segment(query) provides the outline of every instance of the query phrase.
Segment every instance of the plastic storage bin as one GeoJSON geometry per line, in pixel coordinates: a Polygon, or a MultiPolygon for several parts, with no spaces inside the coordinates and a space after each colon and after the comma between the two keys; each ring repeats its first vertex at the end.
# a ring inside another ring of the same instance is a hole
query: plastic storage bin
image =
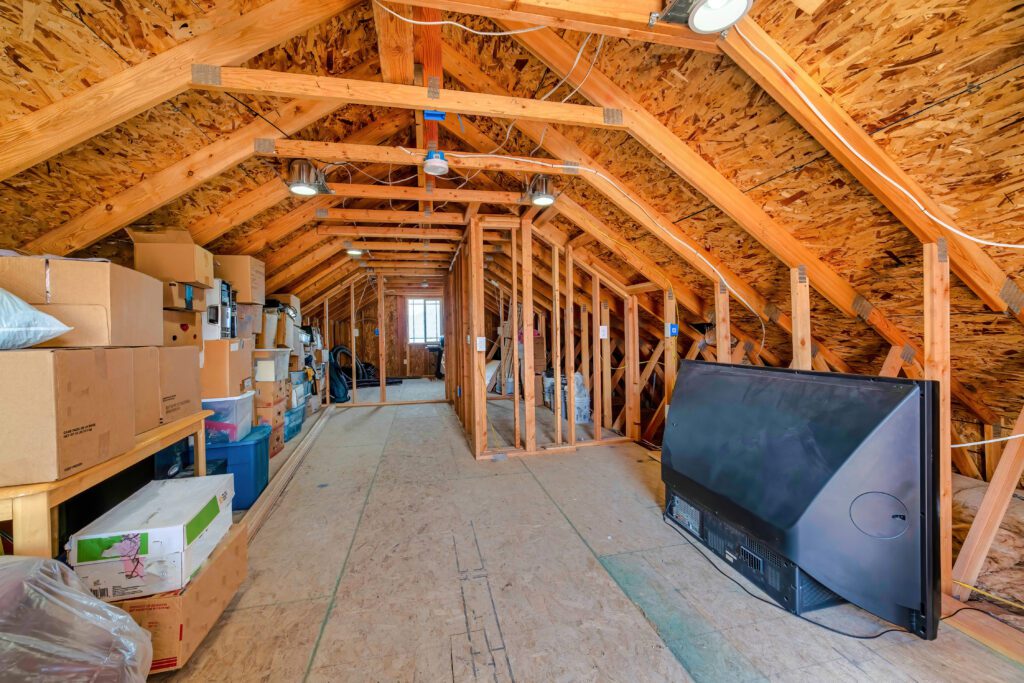
{"type": "Polygon", "coordinates": [[[305,403],[285,412],[284,435],[284,441],[286,442],[290,440],[300,433],[303,425],[305,409],[305,403]]]}
{"type": "Polygon", "coordinates": [[[289,378],[289,361],[290,349],[255,349],[253,353],[254,365],[254,382],[275,382],[289,378]]]}
{"type": "Polygon", "coordinates": [[[255,391],[250,391],[236,397],[212,399],[203,399],[202,404],[203,410],[211,410],[215,413],[206,419],[205,423],[207,443],[211,444],[236,442],[245,438],[251,432],[253,421],[255,391]]]}
{"type": "Polygon", "coordinates": [[[269,441],[271,433],[271,426],[257,426],[243,439],[234,443],[212,444],[208,445],[206,455],[209,469],[226,461],[226,471],[234,476],[235,493],[232,502],[232,510],[249,509],[269,483],[269,441]]]}

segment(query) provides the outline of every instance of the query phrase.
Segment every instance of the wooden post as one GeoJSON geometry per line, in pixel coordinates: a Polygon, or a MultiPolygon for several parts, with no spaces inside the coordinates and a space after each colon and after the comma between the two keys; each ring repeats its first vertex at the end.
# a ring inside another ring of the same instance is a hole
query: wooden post
{"type": "MultiPolygon", "coordinates": [[[[960,582],[952,586],[952,595],[962,601],[967,601],[973,591],[959,583],[974,585],[980,573],[1024,470],[1024,439],[1008,440],[998,465],[965,539],[952,572],[951,585],[953,580],[960,582]]],[[[1024,433],[1024,410],[1022,410],[1015,423],[1012,434],[1016,435],[1024,433]]]]}
{"type": "Polygon", "coordinates": [[[626,311],[625,324],[625,421],[624,433],[627,437],[636,440],[640,439],[640,432],[639,335],[639,317],[637,297],[633,295],[625,300],[626,311]]]}
{"type": "Polygon", "coordinates": [[[565,269],[566,285],[566,298],[564,332],[565,364],[565,375],[567,379],[566,395],[567,429],[567,443],[571,446],[576,446],[575,399],[575,365],[574,298],[575,290],[573,249],[571,245],[567,245],[565,257],[566,261],[565,269]]]}
{"type": "Polygon", "coordinates": [[[486,449],[487,439],[486,372],[485,367],[486,337],[484,331],[484,309],[483,232],[480,217],[473,217],[470,222],[469,231],[469,263],[470,327],[471,343],[470,354],[472,370],[470,389],[472,393],[472,432],[475,456],[479,458],[486,449]]]}
{"type": "Polygon", "coordinates": [[[678,368],[679,353],[678,348],[678,330],[673,335],[670,327],[677,324],[677,307],[673,289],[664,290],[663,300],[665,332],[664,370],[665,374],[664,381],[665,410],[667,414],[675,387],[678,368]]]}
{"type": "MultiPolygon", "coordinates": [[[[554,244],[551,248],[552,311],[551,316],[551,347],[554,387],[552,406],[555,420],[554,444],[562,444],[562,390],[561,386],[562,370],[561,366],[560,305],[559,259],[558,248],[554,244]]],[[[571,282],[566,282],[566,289],[567,300],[571,299],[572,286],[571,282]]]]}
{"type": "Polygon", "coordinates": [[[534,345],[533,320],[534,316],[533,297],[532,221],[527,219],[521,220],[522,238],[521,252],[522,256],[523,339],[524,343],[523,364],[525,427],[525,446],[528,451],[536,451],[536,415],[535,410],[534,345]]]}
{"type": "Polygon", "coordinates": [[[349,287],[350,311],[350,347],[351,369],[351,403],[357,403],[357,377],[356,362],[357,324],[356,313],[355,284],[353,283],[349,287]]]}
{"type": "MultiPolygon", "coordinates": [[[[330,352],[330,320],[329,301],[330,297],[326,297],[324,301],[323,341],[329,356],[330,352]]],[[[324,380],[327,384],[326,403],[329,407],[331,403],[330,378],[330,362],[324,370],[324,380]]]]}
{"type": "Polygon", "coordinates": [[[501,356],[497,373],[497,394],[504,396],[505,392],[505,379],[508,360],[507,355],[507,350],[503,345],[506,317],[505,308],[504,293],[502,289],[498,286],[498,305],[499,323],[497,339],[497,344],[500,350],[501,356]]]}
{"type": "Polygon", "coordinates": [[[378,313],[377,317],[378,333],[378,349],[379,399],[381,403],[387,402],[386,376],[386,355],[385,324],[384,280],[383,276],[378,273],[376,276],[377,280],[377,285],[378,313]]]}
{"type": "Polygon", "coordinates": [[[805,266],[801,265],[791,269],[792,332],[793,354],[793,361],[792,368],[800,370],[812,370],[812,347],[810,317],[809,284],[805,266]]]}
{"type": "Polygon", "coordinates": [[[588,312],[588,305],[585,303],[580,306],[580,328],[581,358],[580,367],[586,388],[590,390],[592,386],[591,377],[591,370],[590,343],[591,339],[590,330],[590,322],[588,312]]]}
{"type": "Polygon", "coordinates": [[[601,301],[600,306],[600,320],[603,336],[601,340],[601,371],[602,405],[603,425],[610,429],[613,428],[614,417],[612,409],[611,353],[610,330],[610,313],[608,301],[601,301]]]}
{"type": "Polygon", "coordinates": [[[716,338],[716,349],[717,363],[731,363],[731,339],[729,305],[729,293],[725,280],[720,278],[715,291],[715,308],[716,320],[715,324],[716,338]]]}
{"type": "Polygon", "coordinates": [[[600,278],[593,270],[591,274],[592,294],[591,306],[594,313],[592,318],[593,351],[591,392],[593,407],[593,424],[594,440],[601,440],[603,428],[602,411],[603,402],[601,360],[602,351],[601,334],[601,319],[599,312],[601,307],[600,294],[600,278]]]}
{"type": "Polygon", "coordinates": [[[511,319],[510,328],[512,352],[513,374],[513,400],[514,445],[517,449],[521,447],[522,440],[521,419],[520,361],[519,352],[519,338],[522,317],[519,311],[520,307],[518,294],[519,288],[517,269],[518,256],[517,251],[517,229],[513,228],[510,232],[511,250],[511,283],[512,287],[510,315],[511,319]]]}
{"type": "Polygon", "coordinates": [[[925,378],[939,382],[939,405],[938,409],[939,431],[938,453],[939,469],[940,582],[943,593],[949,594],[953,592],[952,573],[952,460],[951,456],[950,331],[950,289],[948,253],[945,240],[941,238],[938,243],[924,244],[924,344],[925,378]]]}

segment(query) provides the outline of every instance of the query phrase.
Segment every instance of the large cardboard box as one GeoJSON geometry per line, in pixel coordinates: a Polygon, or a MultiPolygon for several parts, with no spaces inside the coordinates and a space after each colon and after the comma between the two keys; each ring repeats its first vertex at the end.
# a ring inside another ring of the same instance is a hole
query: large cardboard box
{"type": "Polygon", "coordinates": [[[135,442],[134,383],[131,348],[89,348],[85,349],[38,349],[3,351],[0,357],[0,486],[56,481],[103,462],[132,448],[135,442]]]}
{"type": "Polygon", "coordinates": [[[295,324],[289,315],[282,314],[278,321],[276,338],[273,346],[281,348],[294,348],[296,341],[296,333],[295,324]]]}
{"type": "Polygon", "coordinates": [[[199,412],[201,408],[201,397],[199,359],[199,348],[194,346],[166,347],[159,349],[160,362],[159,367],[161,402],[161,423],[166,424],[199,412]]]}
{"type": "Polygon", "coordinates": [[[184,589],[147,597],[117,602],[116,606],[128,613],[137,623],[152,635],[153,659],[150,673],[175,670],[184,666],[217,621],[245,579],[247,572],[247,533],[243,524],[233,528],[184,589]]]}
{"type": "Polygon", "coordinates": [[[163,309],[168,310],[197,311],[204,311],[206,307],[205,290],[190,284],[174,282],[164,282],[163,287],[163,309]]]}
{"type": "Polygon", "coordinates": [[[202,313],[187,311],[164,310],[163,315],[163,346],[171,347],[176,346],[190,346],[201,347],[203,342],[201,320],[202,313]]]}
{"type": "Polygon", "coordinates": [[[53,347],[106,346],[153,346],[161,344],[161,283],[146,275],[108,262],[50,257],[13,256],[0,258],[0,287],[74,329],[38,346],[53,347]]]}
{"type": "Polygon", "coordinates": [[[139,347],[132,349],[133,359],[135,424],[135,434],[137,435],[160,426],[162,397],[161,391],[160,352],[159,347],[139,347]]]}
{"type": "Polygon", "coordinates": [[[271,382],[265,381],[256,381],[253,385],[256,392],[255,405],[258,408],[268,408],[273,406],[288,399],[290,395],[291,389],[290,380],[286,377],[285,379],[271,382]]]}
{"type": "Polygon", "coordinates": [[[276,293],[267,295],[266,299],[279,302],[291,306],[295,311],[297,320],[301,321],[301,305],[299,297],[296,295],[288,293],[276,293]]]}
{"type": "Polygon", "coordinates": [[[201,396],[205,399],[234,397],[252,389],[252,341],[234,338],[218,340],[205,340],[200,358],[201,396]]]}
{"type": "Polygon", "coordinates": [[[215,277],[228,281],[236,294],[235,300],[239,303],[250,304],[265,304],[265,266],[263,262],[250,256],[238,255],[214,255],[214,273],[215,277]]]}
{"type": "Polygon", "coordinates": [[[212,253],[195,244],[189,232],[185,230],[158,230],[154,231],[126,230],[134,243],[134,268],[165,282],[171,281],[189,284],[202,288],[212,287],[214,275],[213,257],[212,253]]]}
{"type": "Polygon", "coordinates": [[[232,522],[233,474],[152,481],[88,525],[71,536],[68,542],[68,561],[84,584],[97,598],[109,602],[182,589],[228,532],[232,522]]]}

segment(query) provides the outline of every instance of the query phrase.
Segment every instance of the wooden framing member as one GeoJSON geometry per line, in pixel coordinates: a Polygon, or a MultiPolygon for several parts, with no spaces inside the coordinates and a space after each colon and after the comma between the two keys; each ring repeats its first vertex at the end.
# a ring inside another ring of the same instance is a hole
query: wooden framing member
{"type": "Polygon", "coordinates": [[[590,343],[591,336],[589,333],[590,329],[589,310],[587,303],[582,303],[580,307],[580,331],[581,357],[580,366],[585,385],[589,392],[592,386],[590,343]]]}
{"type": "Polygon", "coordinates": [[[715,291],[715,326],[717,363],[732,363],[730,318],[728,286],[724,279],[719,279],[715,291]]]}
{"type": "Polygon", "coordinates": [[[595,441],[601,439],[603,434],[602,408],[603,404],[602,379],[602,320],[600,312],[602,304],[600,288],[601,284],[599,275],[591,271],[591,308],[593,312],[592,319],[593,350],[592,365],[591,395],[592,399],[592,421],[595,441]]]}
{"type": "Polygon", "coordinates": [[[471,432],[474,456],[478,459],[482,457],[487,447],[487,428],[486,371],[485,367],[486,339],[484,325],[484,314],[483,240],[481,223],[478,217],[470,221],[468,240],[469,268],[470,278],[468,284],[471,344],[469,349],[471,362],[471,380],[470,384],[472,413],[471,432]]]}
{"type": "Polygon", "coordinates": [[[474,203],[504,205],[524,205],[529,203],[529,199],[522,193],[490,190],[449,189],[436,187],[429,191],[423,188],[392,185],[383,185],[344,183],[328,183],[329,188],[335,197],[348,197],[387,200],[424,201],[428,200],[462,203],[474,203]]]}
{"type": "Polygon", "coordinates": [[[925,378],[939,382],[939,400],[938,413],[939,431],[938,452],[939,470],[940,580],[942,592],[950,595],[952,591],[952,515],[951,404],[950,381],[951,364],[950,359],[950,287],[948,254],[945,241],[941,240],[937,243],[924,245],[924,321],[925,351],[924,362],[925,378]]]}
{"type": "MultiPolygon", "coordinates": [[[[566,384],[566,401],[567,423],[566,440],[569,446],[576,446],[575,391],[575,362],[574,297],[572,296],[575,286],[573,247],[568,244],[565,250],[565,269],[566,295],[564,331],[564,342],[565,352],[564,356],[566,384]]],[[[586,338],[586,327],[582,326],[582,336],[586,338]]],[[[557,249],[553,247],[553,259],[557,257],[557,249]]]]}
{"type": "Polygon", "coordinates": [[[511,244],[510,256],[511,260],[511,313],[511,327],[513,375],[513,399],[515,407],[513,419],[514,431],[514,445],[517,449],[522,447],[521,412],[519,408],[521,379],[520,374],[520,360],[518,338],[522,328],[523,314],[519,298],[518,267],[517,263],[519,259],[517,252],[517,229],[513,228],[510,232],[511,244]]]}
{"type": "Polygon", "coordinates": [[[261,185],[255,189],[237,197],[211,214],[193,223],[188,228],[196,244],[203,246],[213,241],[235,227],[292,196],[288,187],[281,179],[276,178],[261,185]]]}
{"type": "MultiPolygon", "coordinates": [[[[551,349],[554,386],[552,406],[555,421],[554,442],[557,446],[562,443],[562,390],[561,381],[562,377],[561,354],[560,286],[558,246],[551,245],[550,250],[551,259],[550,266],[552,278],[551,340],[550,345],[551,349]]],[[[571,307],[572,283],[567,281],[566,286],[567,308],[571,307]]]]}
{"type": "MultiPolygon", "coordinates": [[[[323,304],[323,338],[325,347],[329,354],[331,349],[330,318],[329,299],[324,299],[323,304]]],[[[326,399],[325,404],[329,407],[331,403],[330,378],[330,362],[325,372],[325,380],[327,383],[326,399]]]]}
{"type": "Polygon", "coordinates": [[[377,274],[376,279],[377,303],[377,330],[378,352],[379,397],[380,403],[385,403],[387,399],[386,376],[386,341],[385,316],[384,277],[377,274]]]}
{"type": "MultiPolygon", "coordinates": [[[[641,389],[639,365],[639,318],[637,297],[633,295],[627,298],[624,303],[626,310],[624,326],[625,330],[625,421],[624,432],[627,437],[636,440],[640,438],[640,397],[641,389]]],[[[656,361],[656,355],[652,357],[650,369],[654,369],[656,361]]]]}
{"type": "Polygon", "coordinates": [[[346,237],[355,239],[376,238],[404,238],[455,241],[461,240],[464,234],[462,230],[456,229],[448,229],[384,226],[344,226],[322,225],[317,227],[316,233],[322,236],[331,236],[346,237]]]}
{"type": "Polygon", "coordinates": [[[663,317],[665,325],[665,347],[664,354],[665,388],[664,411],[668,410],[675,387],[678,368],[679,353],[678,344],[678,334],[677,305],[673,289],[665,289],[663,296],[663,317]],[[675,334],[672,333],[672,326],[676,326],[675,334]]]}
{"type": "Polygon", "coordinates": [[[406,211],[355,209],[317,209],[315,215],[316,220],[327,222],[368,222],[391,223],[413,223],[427,225],[465,225],[463,213],[454,212],[434,213],[427,215],[423,212],[415,211],[406,211]]]}
{"type": "Polygon", "coordinates": [[[533,265],[533,250],[532,221],[523,219],[521,223],[521,250],[523,357],[523,384],[525,448],[528,452],[537,449],[536,430],[534,364],[534,344],[533,265]]]}
{"type": "Polygon", "coordinates": [[[328,101],[337,103],[416,110],[439,109],[454,114],[523,119],[552,124],[557,123],[598,128],[625,129],[630,113],[625,111],[610,116],[605,108],[599,107],[489,94],[325,76],[238,67],[225,67],[198,63],[192,65],[190,86],[195,89],[216,92],[246,93],[251,95],[328,101]]]}
{"type": "Polygon", "coordinates": [[[793,361],[791,367],[801,370],[811,370],[813,361],[812,356],[813,351],[810,324],[810,311],[809,284],[805,266],[800,266],[790,269],[792,312],[792,325],[793,361]]]}
{"type": "MultiPolygon", "coordinates": [[[[357,327],[356,310],[355,283],[349,285],[350,334],[349,335],[350,352],[354,357],[356,353],[358,329],[357,327]]],[[[352,404],[357,402],[357,376],[356,363],[352,361],[351,368],[351,387],[350,391],[352,404]]]]}
{"type": "Polygon", "coordinates": [[[608,301],[602,300],[599,305],[600,315],[600,338],[601,360],[600,366],[601,374],[601,394],[603,426],[609,429],[613,429],[614,419],[612,408],[612,387],[613,389],[611,366],[611,331],[610,306],[608,301]]]}

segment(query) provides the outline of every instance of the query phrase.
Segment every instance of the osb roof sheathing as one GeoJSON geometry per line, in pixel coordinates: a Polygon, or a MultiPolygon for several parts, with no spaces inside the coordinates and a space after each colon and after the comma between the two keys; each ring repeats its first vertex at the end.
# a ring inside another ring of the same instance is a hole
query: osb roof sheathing
{"type": "MultiPolygon", "coordinates": [[[[752,16],[857,122],[969,232],[995,240],[1024,244],[1024,6],[1016,0],[894,3],[889,0],[825,0],[811,16],[788,0],[756,0],[752,16]]],[[[607,38],[595,66],[616,82],[903,329],[919,340],[922,328],[921,245],[868,191],[727,57],[607,38]]],[[[263,3],[257,0],[130,0],[69,3],[0,0],[0,123],[71,94],[263,3]]],[[[227,96],[187,92],[0,184],[0,247],[17,247],[253,119],[251,112],[227,96]]],[[[786,267],[746,232],[625,133],[561,126],[557,128],[783,310],[789,311],[789,275],[786,267]]],[[[953,278],[953,371],[979,389],[1008,423],[1019,410],[1024,388],[1021,323],[986,310],[977,297],[953,278]]],[[[338,75],[377,56],[371,6],[369,2],[248,62],[252,67],[338,75]]],[[[513,38],[483,38],[445,27],[443,38],[514,95],[539,98],[559,80],[513,38]]],[[[280,173],[280,165],[251,159],[141,219],[141,224],[185,227],[280,173]]],[[[558,186],[709,302],[713,299],[709,283],[671,250],[579,179],[559,179],[558,186]]],[[[887,347],[874,332],[812,293],[812,330],[859,372],[877,372],[887,347]]],[[[382,114],[370,107],[347,107],[295,137],[336,141],[382,114]]],[[[255,231],[299,204],[290,199],[241,225],[214,243],[214,249],[234,250],[255,231]]],[[[984,248],[1011,277],[1024,278],[1024,255],[1018,250],[984,248]]],[[[789,359],[787,334],[768,324],[767,343],[782,359],[789,359]]],[[[536,144],[513,129],[502,149],[515,154],[531,153],[536,144]]],[[[638,274],[594,241],[587,247],[638,282],[638,274]]],[[[504,123],[468,118],[495,142],[505,139],[504,123]]],[[[734,302],[733,317],[750,334],[760,334],[759,322],[734,302]]],[[[92,250],[123,255],[126,243],[121,232],[92,250]]],[[[280,103],[270,98],[241,97],[248,106],[265,113],[280,103]]],[[[509,175],[485,174],[506,189],[521,188],[509,175]]],[[[493,31],[488,19],[450,15],[468,24],[493,31]]],[[[467,148],[454,136],[442,132],[442,147],[467,148]]],[[[579,231],[561,219],[552,224],[574,237],[579,231]]],[[[586,36],[565,31],[564,39],[578,47],[586,36]]],[[[598,39],[593,37],[584,53],[588,63],[598,39]]]]}

